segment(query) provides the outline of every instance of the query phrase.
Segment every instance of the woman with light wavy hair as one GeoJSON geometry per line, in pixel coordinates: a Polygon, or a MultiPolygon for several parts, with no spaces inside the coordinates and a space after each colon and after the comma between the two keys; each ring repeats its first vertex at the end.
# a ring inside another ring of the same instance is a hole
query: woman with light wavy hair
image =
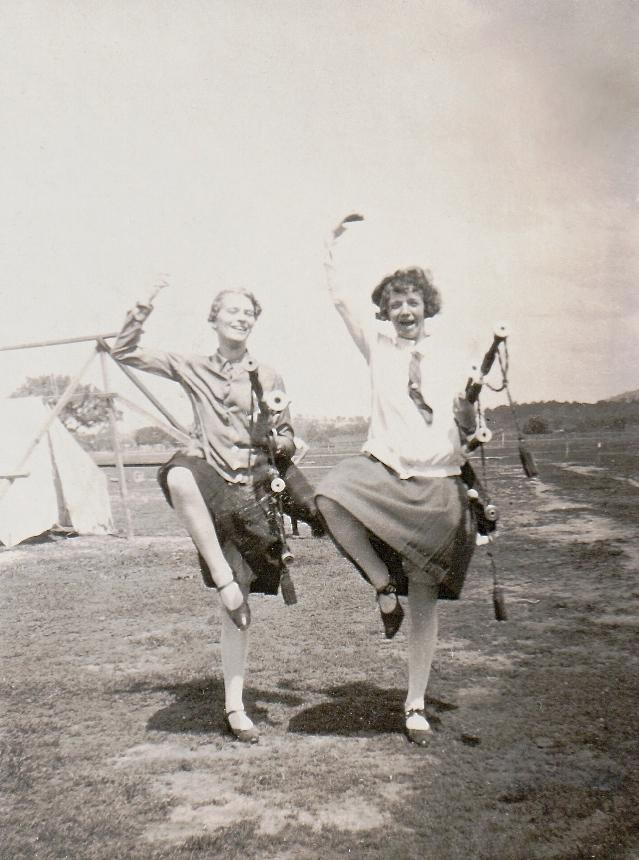
{"type": "MultiPolygon", "coordinates": [[[[296,469],[289,461],[295,451],[294,436],[286,401],[267,418],[257,410],[249,373],[257,373],[264,397],[283,392],[282,378],[264,363],[258,366],[247,351],[247,342],[262,310],[253,294],[243,289],[225,289],[214,298],[208,318],[217,339],[217,349],[207,355],[167,352],[139,346],[143,323],[151,310],[151,305],[139,304],[129,313],[111,354],[119,362],[178,382],[188,396],[194,415],[193,440],[159,469],[158,480],[166,498],[191,537],[197,550],[205,587],[217,590],[224,610],[222,616],[221,657],[225,688],[225,719],[229,730],[240,742],[257,743],[259,734],[244,709],[243,694],[250,624],[249,593],[277,594],[282,574],[282,542],[267,500],[266,480],[270,481],[267,460],[268,447],[290,471],[296,469]]],[[[313,519],[312,491],[298,472],[296,482],[308,495],[294,511],[299,519],[313,519]]]]}

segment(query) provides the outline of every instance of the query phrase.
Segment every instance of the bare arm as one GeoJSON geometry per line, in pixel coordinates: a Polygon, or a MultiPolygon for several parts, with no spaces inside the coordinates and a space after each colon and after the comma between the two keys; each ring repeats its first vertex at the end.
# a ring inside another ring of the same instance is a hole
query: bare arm
{"type": "Polygon", "coordinates": [[[334,257],[334,251],[337,240],[345,232],[347,224],[353,221],[363,220],[362,216],[356,215],[349,215],[335,228],[326,243],[326,252],[324,264],[328,289],[333,303],[343,320],[352,338],[368,362],[370,356],[369,331],[368,323],[346,285],[340,282],[336,272],[334,257]]]}

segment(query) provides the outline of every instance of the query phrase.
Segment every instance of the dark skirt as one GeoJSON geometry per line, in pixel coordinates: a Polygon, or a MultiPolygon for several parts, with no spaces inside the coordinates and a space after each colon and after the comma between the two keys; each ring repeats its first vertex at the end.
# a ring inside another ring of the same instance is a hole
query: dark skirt
{"type": "MultiPolygon", "coordinates": [[[[343,460],[317,486],[316,497],[326,496],[346,509],[367,528],[374,548],[387,565],[400,594],[407,594],[410,575],[430,575],[439,585],[439,597],[443,599],[458,599],[475,546],[476,520],[468,501],[466,487],[459,476],[439,478],[420,478],[400,479],[395,472],[371,456],[362,454],[343,460]]],[[[341,551],[363,572],[344,548],[340,547],[341,551]]]]}
{"type": "MultiPolygon", "coordinates": [[[[280,540],[269,504],[268,494],[258,482],[250,485],[228,483],[204,458],[183,454],[178,452],[158,470],[158,481],[168,502],[172,505],[167,480],[170,469],[176,467],[187,468],[192,474],[201,493],[216,529],[217,536],[224,553],[244,593],[278,594],[282,569],[280,540]]],[[[199,562],[204,584],[213,589],[215,584],[205,560],[198,551],[199,562]]]]}
{"type": "MultiPolygon", "coordinates": [[[[244,593],[278,594],[282,571],[281,553],[282,547],[273,510],[269,501],[269,494],[265,487],[266,475],[250,484],[229,484],[203,457],[191,456],[177,452],[157,472],[158,481],[168,503],[172,505],[167,482],[168,471],[175,466],[185,467],[191,471],[213,521],[221,547],[244,593]]],[[[314,535],[323,535],[323,524],[315,506],[313,488],[294,464],[282,461],[277,463],[280,473],[286,482],[286,490],[281,494],[284,513],[310,524],[314,535]]],[[[215,584],[205,560],[198,551],[198,557],[203,580],[207,587],[214,588],[215,584]]]]}

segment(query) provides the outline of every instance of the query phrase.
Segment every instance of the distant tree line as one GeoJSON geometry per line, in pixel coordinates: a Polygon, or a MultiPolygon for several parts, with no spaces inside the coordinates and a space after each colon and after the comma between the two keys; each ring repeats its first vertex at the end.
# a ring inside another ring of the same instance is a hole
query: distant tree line
{"type": "MultiPolygon", "coordinates": [[[[639,400],[626,402],[602,401],[592,403],[545,401],[533,403],[516,404],[517,417],[522,430],[527,433],[541,433],[561,431],[570,432],[584,432],[600,430],[622,430],[639,424],[639,400]]],[[[494,409],[486,410],[486,416],[489,426],[513,432],[516,428],[508,405],[502,405],[494,409]]]]}
{"type": "Polygon", "coordinates": [[[154,426],[146,426],[138,429],[134,432],[133,437],[136,445],[141,446],[151,445],[156,446],[175,447],[177,443],[173,436],[162,429],[161,427],[153,425],[154,426]]]}
{"type": "MultiPolygon", "coordinates": [[[[64,426],[73,433],[77,433],[101,426],[108,421],[108,404],[104,393],[91,384],[78,384],[75,389],[71,398],[62,410],[59,417],[64,426]]],[[[39,397],[50,406],[54,406],[71,381],[71,377],[67,375],[50,374],[36,377],[29,377],[9,396],[13,398],[30,397],[39,397]]],[[[116,418],[121,419],[122,413],[116,409],[116,418]]]]}
{"type": "MultiPolygon", "coordinates": [[[[639,399],[617,399],[592,403],[546,401],[516,404],[517,418],[520,428],[527,434],[540,434],[559,431],[572,432],[584,432],[600,430],[622,430],[639,424],[639,399]]],[[[72,397],[60,414],[61,421],[77,438],[84,447],[98,449],[111,448],[108,424],[108,405],[104,393],[91,384],[78,384],[72,397]]],[[[368,424],[367,418],[360,416],[341,416],[326,418],[299,416],[294,419],[295,433],[310,445],[320,447],[336,444],[359,444],[366,436],[368,424]]],[[[70,382],[70,376],[56,374],[28,377],[10,397],[38,396],[51,406],[55,404],[70,382]]],[[[168,448],[175,447],[175,439],[158,426],[147,426],[137,430],[123,442],[139,446],[162,445],[168,448]]],[[[514,432],[516,428],[510,408],[504,404],[485,412],[486,420],[493,430],[514,432]]],[[[116,409],[116,417],[121,419],[122,413],[116,409]]]]}
{"type": "Polygon", "coordinates": [[[295,434],[304,439],[309,445],[320,446],[327,446],[332,444],[336,441],[343,443],[351,439],[357,441],[363,440],[366,435],[368,424],[367,418],[361,416],[349,417],[340,416],[332,418],[322,418],[303,416],[298,416],[294,418],[295,434]]]}

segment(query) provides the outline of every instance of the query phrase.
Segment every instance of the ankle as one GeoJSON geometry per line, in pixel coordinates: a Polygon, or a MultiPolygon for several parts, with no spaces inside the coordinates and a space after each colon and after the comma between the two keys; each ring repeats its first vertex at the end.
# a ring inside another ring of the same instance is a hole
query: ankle
{"type": "Polygon", "coordinates": [[[231,611],[238,608],[242,604],[244,597],[238,582],[232,578],[230,581],[218,587],[218,591],[221,600],[224,606],[231,611]]]}
{"type": "Polygon", "coordinates": [[[423,708],[413,708],[405,710],[405,716],[406,726],[408,729],[424,731],[429,731],[431,727],[426,718],[425,713],[423,708]]]}
{"type": "Polygon", "coordinates": [[[388,613],[393,612],[397,605],[398,600],[396,588],[393,582],[389,579],[385,584],[380,587],[376,587],[377,599],[379,608],[382,613],[388,613]]]}
{"type": "Polygon", "coordinates": [[[230,725],[237,730],[247,730],[253,727],[254,725],[252,721],[246,713],[243,707],[230,709],[225,709],[225,715],[230,725]]]}
{"type": "Polygon", "coordinates": [[[396,589],[393,581],[389,575],[386,578],[378,580],[371,580],[372,583],[375,590],[378,595],[383,594],[395,593],[396,589]]]}
{"type": "Polygon", "coordinates": [[[235,581],[234,573],[230,565],[219,569],[212,570],[213,579],[218,590],[221,590],[235,581]]]}

